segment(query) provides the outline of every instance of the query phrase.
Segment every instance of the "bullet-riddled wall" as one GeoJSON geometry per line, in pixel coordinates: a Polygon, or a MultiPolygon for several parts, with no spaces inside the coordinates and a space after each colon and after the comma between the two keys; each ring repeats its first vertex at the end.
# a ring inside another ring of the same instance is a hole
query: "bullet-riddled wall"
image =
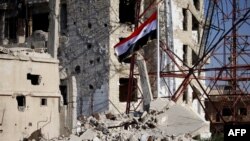
{"type": "MultiPolygon", "coordinates": [[[[66,20],[61,15],[61,33],[61,34],[68,38],[61,42],[59,50],[59,56],[61,68],[62,80],[69,80],[73,75],[76,79],[77,92],[77,115],[89,115],[93,113],[107,111],[124,112],[126,107],[126,102],[122,101],[121,100],[120,92],[122,84],[126,81],[129,76],[129,63],[119,63],[115,55],[113,46],[123,38],[127,37],[134,29],[135,25],[133,22],[135,13],[135,3],[124,0],[111,0],[103,1],[99,0],[87,1],[70,0],[61,5],[61,13],[67,17],[66,20]],[[65,28],[65,22],[62,21],[66,21],[67,23],[65,28]]],[[[190,66],[192,63],[192,52],[197,50],[200,36],[199,36],[202,32],[196,21],[200,21],[202,17],[202,0],[188,0],[184,1],[180,0],[171,1],[172,6],[173,28],[173,37],[174,51],[182,57],[187,58],[186,64],[190,66]]],[[[146,0],[141,3],[141,10],[148,8],[146,7],[153,1],[146,1],[146,0]]],[[[187,97],[190,98],[186,101],[192,100],[192,92],[189,87],[187,97]]],[[[161,17],[164,17],[164,6],[161,10],[161,17]]],[[[176,79],[176,83],[180,83],[182,80],[176,79]]],[[[147,13],[145,17],[149,16],[152,11],[147,13]]],[[[155,44],[151,42],[151,46],[155,46],[155,44]]],[[[68,95],[73,92],[70,89],[68,95]]],[[[156,91],[153,87],[151,91],[156,91]]],[[[186,102],[191,105],[192,102],[186,102]]]]}

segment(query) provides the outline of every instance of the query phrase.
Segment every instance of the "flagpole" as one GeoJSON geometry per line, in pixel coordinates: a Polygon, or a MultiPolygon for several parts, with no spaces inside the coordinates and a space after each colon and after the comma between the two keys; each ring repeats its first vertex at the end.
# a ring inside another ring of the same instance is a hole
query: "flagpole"
{"type": "Polygon", "coordinates": [[[160,38],[159,34],[160,36],[159,29],[159,4],[161,3],[158,3],[157,6],[157,97],[159,97],[160,93],[160,38]]]}

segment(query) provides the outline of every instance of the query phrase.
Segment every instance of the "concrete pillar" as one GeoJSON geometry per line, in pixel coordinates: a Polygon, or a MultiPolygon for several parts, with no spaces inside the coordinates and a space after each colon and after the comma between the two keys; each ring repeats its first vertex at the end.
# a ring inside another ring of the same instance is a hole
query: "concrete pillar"
{"type": "Polygon", "coordinates": [[[68,81],[68,108],[68,112],[67,116],[68,114],[67,120],[68,118],[68,124],[69,128],[74,129],[72,128],[76,127],[77,119],[77,102],[76,104],[77,96],[77,85],[75,76],[71,76],[68,81]]]}
{"type": "Polygon", "coordinates": [[[50,11],[49,20],[49,26],[48,43],[48,53],[52,55],[53,58],[57,58],[57,51],[59,44],[59,15],[60,7],[59,9],[60,1],[61,0],[50,0],[49,2],[49,6],[51,13],[50,11]]]}
{"type": "Polygon", "coordinates": [[[5,11],[4,10],[0,10],[0,44],[3,44],[3,41],[5,37],[5,33],[4,35],[5,31],[5,11]]]}
{"type": "Polygon", "coordinates": [[[138,52],[138,56],[136,62],[140,76],[141,84],[143,95],[143,110],[145,111],[149,111],[150,106],[150,102],[153,100],[152,91],[151,93],[151,88],[149,80],[148,73],[145,60],[144,60],[143,56],[141,56],[138,52]]]}

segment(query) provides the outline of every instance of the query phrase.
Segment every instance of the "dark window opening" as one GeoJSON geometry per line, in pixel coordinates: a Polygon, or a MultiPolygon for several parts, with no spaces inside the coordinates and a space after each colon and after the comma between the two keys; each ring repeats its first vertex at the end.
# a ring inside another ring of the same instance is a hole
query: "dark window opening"
{"type": "Polygon", "coordinates": [[[186,31],[188,30],[188,10],[186,9],[182,9],[183,15],[183,30],[186,31]]]}
{"type": "Polygon", "coordinates": [[[15,18],[7,18],[5,21],[5,37],[8,38],[9,41],[12,42],[16,42],[17,34],[17,19],[15,18]]]}
{"type": "Polygon", "coordinates": [[[238,110],[238,114],[241,115],[242,115],[246,116],[247,114],[247,108],[239,108],[238,110]]]}
{"type": "Polygon", "coordinates": [[[81,71],[81,68],[78,64],[75,68],[75,71],[78,75],[81,71]]]}
{"type": "Polygon", "coordinates": [[[119,7],[119,15],[120,23],[127,23],[134,24],[135,20],[135,5],[136,1],[134,0],[120,0],[119,7]]]}
{"type": "Polygon", "coordinates": [[[192,30],[198,30],[199,28],[199,23],[197,19],[192,15],[192,30]]]}
{"type": "Polygon", "coordinates": [[[60,17],[60,24],[61,32],[62,34],[66,34],[67,30],[66,32],[67,28],[67,5],[65,4],[61,4],[60,17]]]}
{"type": "Polygon", "coordinates": [[[188,90],[185,90],[183,93],[183,102],[187,102],[188,90]]]}
{"type": "MultiPolygon", "coordinates": [[[[127,102],[128,95],[129,79],[130,78],[120,78],[119,81],[119,101],[122,102],[127,102]]],[[[138,100],[137,87],[137,79],[134,78],[133,81],[133,86],[132,93],[130,97],[130,101],[132,102],[136,102],[138,100]]]]}
{"type": "Polygon", "coordinates": [[[41,79],[40,75],[36,75],[28,73],[27,75],[27,79],[30,80],[31,80],[31,84],[34,85],[39,85],[41,81],[41,79]]]}
{"type": "Polygon", "coordinates": [[[59,88],[60,88],[61,94],[63,98],[63,103],[64,105],[68,105],[67,91],[67,86],[63,85],[60,85],[59,88]]]}
{"type": "Polygon", "coordinates": [[[223,108],[222,113],[223,116],[232,116],[232,112],[233,113],[231,108],[223,108]]]}
{"type": "Polygon", "coordinates": [[[46,98],[42,98],[41,101],[41,106],[47,106],[47,99],[46,98]]]}
{"type": "Polygon", "coordinates": [[[217,112],[216,117],[216,122],[220,122],[220,112],[217,112]]]}
{"type": "Polygon", "coordinates": [[[41,14],[35,14],[32,16],[33,22],[32,20],[33,24],[33,31],[38,30],[42,30],[46,32],[48,32],[49,24],[49,13],[43,13],[41,14]]]}
{"type": "Polygon", "coordinates": [[[105,23],[104,26],[105,27],[109,26],[105,23]]]}
{"type": "Polygon", "coordinates": [[[192,64],[194,64],[199,60],[199,56],[192,50],[192,64]]]}
{"type": "Polygon", "coordinates": [[[188,46],[187,45],[183,45],[183,64],[187,64],[187,52],[188,46]]]}
{"type": "Polygon", "coordinates": [[[24,111],[25,105],[26,105],[26,101],[25,96],[16,96],[16,98],[18,106],[18,110],[20,111],[24,111]]]}
{"type": "Polygon", "coordinates": [[[200,8],[200,0],[193,0],[193,3],[197,11],[198,10],[199,12],[200,8]]]}

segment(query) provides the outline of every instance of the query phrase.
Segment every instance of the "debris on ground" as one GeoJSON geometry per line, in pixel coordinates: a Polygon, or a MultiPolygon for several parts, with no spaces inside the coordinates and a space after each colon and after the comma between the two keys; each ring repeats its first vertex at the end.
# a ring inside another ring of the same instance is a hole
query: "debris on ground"
{"type": "Polygon", "coordinates": [[[174,104],[169,104],[171,105],[166,105],[164,109],[157,109],[151,108],[149,112],[144,111],[132,113],[128,115],[124,114],[115,115],[111,113],[103,114],[94,114],[88,117],[84,116],[80,116],[78,119],[77,127],[72,130],[72,134],[68,137],[59,138],[55,141],[65,140],[72,141],[189,141],[193,140],[192,137],[197,136],[197,131],[202,130],[201,132],[206,132],[206,129],[203,128],[210,124],[208,124],[200,119],[196,114],[185,107],[180,105],[174,104]]]}

